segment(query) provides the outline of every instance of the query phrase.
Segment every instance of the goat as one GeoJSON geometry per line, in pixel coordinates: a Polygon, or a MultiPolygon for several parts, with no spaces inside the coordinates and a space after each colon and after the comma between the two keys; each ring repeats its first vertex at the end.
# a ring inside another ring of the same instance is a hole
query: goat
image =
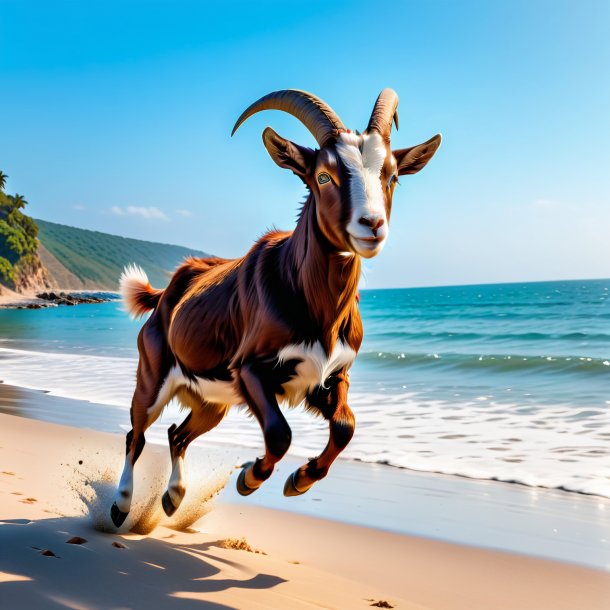
{"type": "Polygon", "coordinates": [[[191,411],[180,426],[173,425],[167,430],[173,470],[161,504],[170,517],[184,498],[183,461],[186,449],[194,439],[218,425],[232,405],[245,405],[260,424],[265,442],[265,455],[243,466],[236,483],[240,495],[251,495],[272,474],[275,464],[286,454],[291,442],[291,431],[280,409],[280,404],[303,405],[329,422],[329,441],[321,454],[291,474],[284,485],[284,496],[302,495],[327,474],[332,463],[352,439],[356,418],[347,403],[349,371],[364,338],[357,297],[362,259],[378,255],[386,241],[393,194],[398,176],[416,173],[425,166],[440,145],[440,134],[415,147],[391,151],[390,144],[392,121],[398,127],[397,94],[389,88],[379,94],[365,133],[348,131],[333,110],[316,96],[299,90],[281,90],[262,97],[241,113],[231,136],[248,117],[264,109],[282,110],[296,117],[310,130],[320,148],[316,151],[284,139],[268,126],[263,133],[263,144],[276,164],[295,173],[309,190],[293,232],[271,231],[262,236],[244,257],[232,260],[219,258],[187,259],[175,272],[165,290],[152,289],[143,270],[128,266],[119,280],[126,307],[136,316],[153,309],[138,336],[139,362],[131,412],[132,430],[127,434],[125,465],[111,511],[112,522],[120,528],[130,509],[133,491],[133,468],[145,444],[144,433],[174,396],[191,411]]]}

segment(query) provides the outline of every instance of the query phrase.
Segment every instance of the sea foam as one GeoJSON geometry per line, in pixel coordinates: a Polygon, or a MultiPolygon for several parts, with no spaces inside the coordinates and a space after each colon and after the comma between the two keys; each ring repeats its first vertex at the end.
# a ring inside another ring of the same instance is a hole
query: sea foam
{"type": "MultiPolygon", "coordinates": [[[[372,385],[355,382],[350,393],[350,404],[356,416],[356,434],[342,457],[416,470],[520,483],[525,485],[557,488],[610,497],[610,420],[607,409],[577,409],[568,405],[528,405],[507,401],[497,402],[493,395],[484,394],[470,398],[430,399],[415,391],[388,391],[381,382],[372,385]]],[[[137,359],[0,349],[1,378],[5,383],[47,391],[55,395],[125,408],[123,429],[128,429],[129,418],[127,413],[135,381],[137,359]]],[[[258,423],[241,409],[233,409],[219,426],[197,442],[214,442],[233,446],[238,445],[260,453],[262,440],[258,423]]],[[[298,408],[284,411],[294,434],[290,453],[306,458],[319,454],[328,440],[328,425],[298,408]]],[[[166,442],[166,426],[185,417],[171,405],[160,423],[155,424],[147,436],[151,441],[166,442]]]]}

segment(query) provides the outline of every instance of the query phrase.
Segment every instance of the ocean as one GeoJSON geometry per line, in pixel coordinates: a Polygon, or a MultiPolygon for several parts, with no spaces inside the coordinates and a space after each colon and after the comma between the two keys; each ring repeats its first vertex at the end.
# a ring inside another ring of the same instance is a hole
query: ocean
{"type": "MultiPolygon", "coordinates": [[[[342,457],[414,470],[503,481],[610,497],[610,279],[554,282],[361,291],[361,308],[365,332],[364,343],[351,372],[350,403],[357,419],[356,435],[342,457]]],[[[130,320],[118,300],[102,304],[32,310],[0,310],[0,379],[9,384],[44,390],[56,395],[108,405],[106,429],[127,430],[137,360],[136,337],[142,322],[130,320]]],[[[262,449],[260,429],[242,410],[234,409],[215,430],[197,440],[198,444],[221,443],[252,448],[253,456],[262,449]]],[[[305,457],[317,455],[327,442],[327,424],[298,408],[285,411],[293,432],[292,454],[305,457]]],[[[185,416],[172,405],[146,436],[151,441],[166,442],[166,427],[185,416]]],[[[74,417],[80,425],[99,426],[99,416],[87,423],[87,412],[74,417]]]]}

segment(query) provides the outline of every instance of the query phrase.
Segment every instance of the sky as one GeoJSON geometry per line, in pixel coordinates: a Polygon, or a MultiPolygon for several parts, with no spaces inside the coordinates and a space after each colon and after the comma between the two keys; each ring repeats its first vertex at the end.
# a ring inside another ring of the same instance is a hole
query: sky
{"type": "Polygon", "coordinates": [[[278,89],[297,88],[313,92],[333,107],[348,128],[364,130],[377,95],[386,86],[399,94],[400,130],[391,137],[394,148],[412,146],[442,132],[443,144],[428,166],[416,175],[403,177],[395,192],[389,241],[380,256],[365,263],[363,287],[380,288],[610,277],[610,35],[610,4],[605,0],[513,0],[509,2],[441,0],[389,2],[277,2],[117,1],[91,2],[0,0],[0,169],[8,175],[7,192],[24,194],[33,217],[136,238],[179,244],[227,257],[241,256],[267,228],[292,229],[306,190],[297,177],[273,164],[262,144],[261,132],[268,125],[300,145],[315,146],[312,136],[293,116],[269,111],[250,118],[231,139],[230,130],[242,110],[261,96],[278,89]]]}

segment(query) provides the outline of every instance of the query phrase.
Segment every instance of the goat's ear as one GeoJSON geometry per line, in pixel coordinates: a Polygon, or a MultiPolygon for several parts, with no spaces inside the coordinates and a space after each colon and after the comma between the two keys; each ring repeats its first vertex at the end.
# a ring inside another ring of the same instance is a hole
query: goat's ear
{"type": "Polygon", "coordinates": [[[302,147],[280,136],[271,128],[267,127],[263,133],[263,141],[265,146],[271,157],[278,166],[292,170],[299,177],[304,178],[308,173],[314,161],[315,152],[311,148],[302,147]]]}
{"type": "Polygon", "coordinates": [[[440,145],[442,136],[438,134],[426,142],[410,148],[396,150],[392,152],[397,162],[398,175],[402,175],[413,174],[418,172],[425,166],[435,153],[440,145]]]}

